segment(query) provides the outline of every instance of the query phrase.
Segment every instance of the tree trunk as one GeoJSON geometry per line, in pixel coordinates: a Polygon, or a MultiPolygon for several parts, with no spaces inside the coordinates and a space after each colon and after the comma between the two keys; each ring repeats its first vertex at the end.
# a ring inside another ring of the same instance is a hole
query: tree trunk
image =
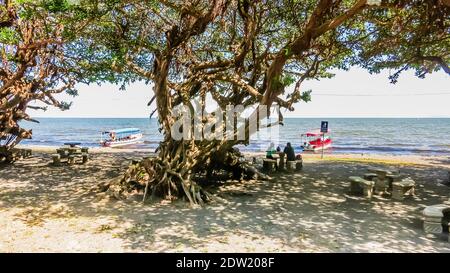
{"type": "Polygon", "coordinates": [[[235,150],[228,148],[233,146],[228,142],[200,141],[177,141],[172,139],[168,139],[162,142],[158,148],[158,155],[153,158],[147,158],[136,164],[132,164],[118,183],[119,184],[113,184],[108,188],[112,195],[120,198],[126,196],[126,194],[135,190],[143,192],[143,201],[149,196],[157,196],[171,200],[182,197],[187,198],[191,204],[202,204],[211,200],[211,196],[199,185],[196,177],[201,176],[208,177],[212,170],[218,171],[223,170],[232,174],[235,179],[240,179],[246,168],[239,159],[239,153],[235,150]]]}

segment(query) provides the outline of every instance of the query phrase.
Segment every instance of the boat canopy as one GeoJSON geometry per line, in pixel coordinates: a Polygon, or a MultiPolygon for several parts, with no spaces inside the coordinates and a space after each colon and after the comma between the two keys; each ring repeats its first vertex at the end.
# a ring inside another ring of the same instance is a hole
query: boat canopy
{"type": "MultiPolygon", "coordinates": [[[[321,132],[320,129],[314,129],[316,130],[312,130],[307,132],[301,135],[304,136],[308,137],[321,136],[325,134],[321,132]]],[[[328,134],[330,131],[329,129],[328,134]]]]}
{"type": "Polygon", "coordinates": [[[107,131],[103,132],[103,134],[108,134],[112,133],[119,134],[133,134],[140,133],[140,129],[138,128],[122,128],[124,129],[119,129],[107,131]]]}

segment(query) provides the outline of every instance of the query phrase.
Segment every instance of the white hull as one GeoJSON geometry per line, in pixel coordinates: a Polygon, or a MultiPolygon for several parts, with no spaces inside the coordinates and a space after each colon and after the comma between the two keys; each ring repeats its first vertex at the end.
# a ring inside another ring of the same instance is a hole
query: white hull
{"type": "Polygon", "coordinates": [[[136,144],[142,142],[141,140],[143,136],[141,135],[143,134],[138,134],[140,135],[135,135],[133,139],[124,140],[112,141],[107,141],[100,143],[105,147],[115,147],[124,146],[132,144],[136,144]]]}
{"type": "MultiPolygon", "coordinates": [[[[322,150],[322,146],[318,147],[312,148],[308,148],[304,149],[304,151],[308,151],[315,152],[320,151],[322,150]]],[[[327,144],[323,146],[323,149],[326,150],[330,148],[331,148],[331,143],[329,144],[327,144]]]]}

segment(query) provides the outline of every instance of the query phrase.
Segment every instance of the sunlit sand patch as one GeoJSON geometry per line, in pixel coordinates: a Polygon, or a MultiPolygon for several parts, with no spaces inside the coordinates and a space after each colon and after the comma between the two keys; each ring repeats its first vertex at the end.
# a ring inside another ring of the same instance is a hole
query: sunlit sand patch
{"type": "Polygon", "coordinates": [[[70,219],[64,218],[53,219],[48,219],[40,225],[36,225],[30,226],[20,220],[12,221],[5,225],[1,222],[2,231],[0,231],[1,238],[5,238],[2,233],[13,233],[14,237],[7,240],[1,243],[3,247],[0,251],[26,252],[33,251],[82,252],[107,252],[121,250],[122,241],[113,238],[108,234],[99,234],[95,232],[95,226],[92,218],[79,217],[70,219]]]}

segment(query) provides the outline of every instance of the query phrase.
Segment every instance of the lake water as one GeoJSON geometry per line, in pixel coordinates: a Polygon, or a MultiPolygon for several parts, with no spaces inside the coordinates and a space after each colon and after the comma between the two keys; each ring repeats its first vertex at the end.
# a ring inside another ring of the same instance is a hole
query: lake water
{"type": "MultiPolygon", "coordinates": [[[[442,118],[405,119],[367,118],[334,118],[326,119],[304,118],[285,118],[285,125],[279,127],[279,144],[283,147],[286,142],[291,142],[296,149],[303,143],[300,135],[310,129],[319,128],[321,120],[328,120],[334,145],[331,153],[364,153],[399,154],[450,155],[450,119],[442,118]]],[[[158,130],[158,123],[156,119],[134,118],[38,118],[40,124],[25,122],[22,126],[33,129],[33,140],[23,140],[22,144],[54,146],[59,146],[68,141],[79,141],[83,146],[96,147],[100,140],[100,132],[115,129],[129,127],[136,127],[142,129],[144,136],[144,142],[130,147],[137,148],[156,148],[162,137],[158,130]]],[[[263,151],[267,148],[268,143],[264,136],[253,136],[249,146],[238,146],[242,151],[263,151]]]]}

